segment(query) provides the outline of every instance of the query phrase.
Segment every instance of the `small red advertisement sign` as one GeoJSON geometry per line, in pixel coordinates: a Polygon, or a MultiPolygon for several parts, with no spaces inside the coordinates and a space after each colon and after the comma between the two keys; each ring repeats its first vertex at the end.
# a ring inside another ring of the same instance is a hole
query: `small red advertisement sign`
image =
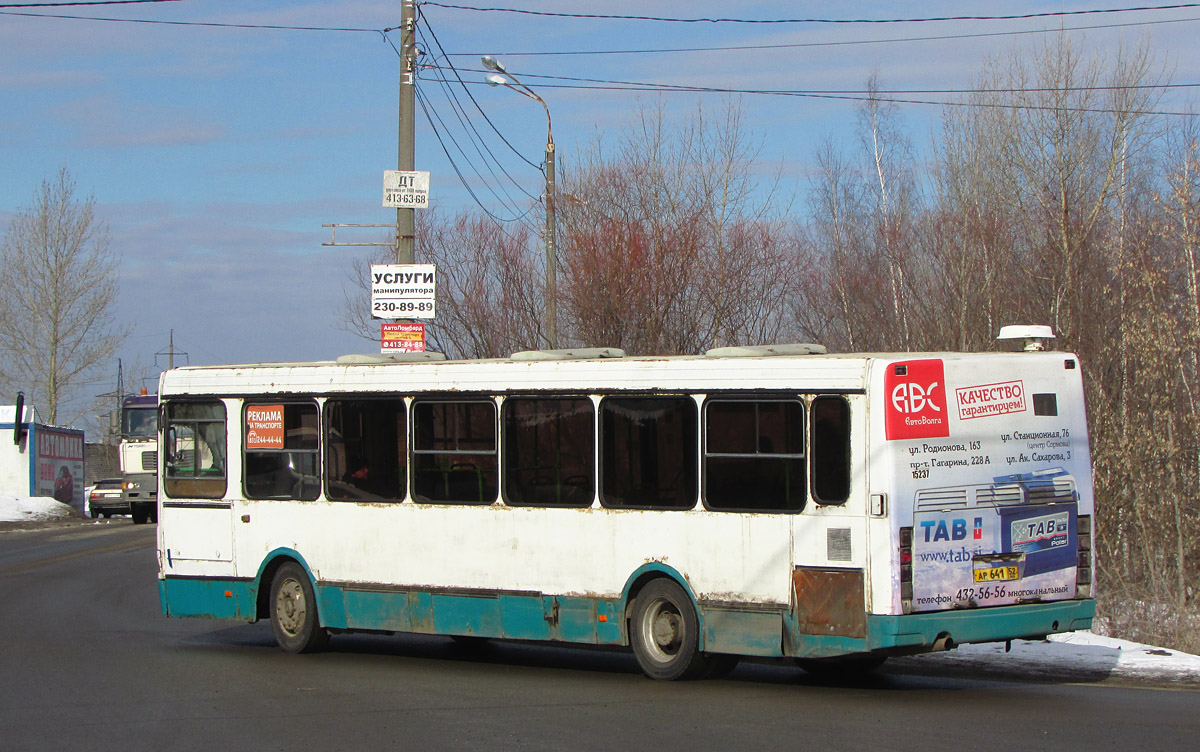
{"type": "Polygon", "coordinates": [[[889,364],[884,380],[885,420],[886,439],[893,440],[948,437],[949,431],[943,361],[939,359],[900,362],[889,364]]]}
{"type": "Polygon", "coordinates": [[[247,449],[283,449],[285,434],[284,428],[283,405],[254,405],[247,408],[246,417],[246,440],[245,445],[247,449]]]}
{"type": "Polygon", "coordinates": [[[425,325],[420,323],[382,323],[381,328],[381,353],[388,354],[425,351],[425,325]]]}

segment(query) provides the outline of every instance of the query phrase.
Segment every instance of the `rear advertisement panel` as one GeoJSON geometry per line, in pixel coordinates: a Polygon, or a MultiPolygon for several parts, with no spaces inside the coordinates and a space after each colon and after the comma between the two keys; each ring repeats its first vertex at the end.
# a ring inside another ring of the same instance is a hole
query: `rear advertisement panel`
{"type": "Polygon", "coordinates": [[[889,363],[883,378],[884,439],[893,464],[898,525],[908,525],[907,512],[911,508],[913,611],[925,611],[1068,599],[1076,596],[1078,515],[1091,513],[1091,484],[1082,389],[1073,356],[1056,353],[919,359],[889,363]]]}

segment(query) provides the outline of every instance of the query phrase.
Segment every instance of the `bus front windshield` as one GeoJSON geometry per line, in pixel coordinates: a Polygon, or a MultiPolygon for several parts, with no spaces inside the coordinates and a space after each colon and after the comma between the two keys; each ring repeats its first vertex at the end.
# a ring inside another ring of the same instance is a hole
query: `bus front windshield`
{"type": "Polygon", "coordinates": [[[130,438],[151,439],[157,437],[158,425],[158,410],[154,407],[133,409],[126,409],[124,414],[123,437],[130,438]]]}

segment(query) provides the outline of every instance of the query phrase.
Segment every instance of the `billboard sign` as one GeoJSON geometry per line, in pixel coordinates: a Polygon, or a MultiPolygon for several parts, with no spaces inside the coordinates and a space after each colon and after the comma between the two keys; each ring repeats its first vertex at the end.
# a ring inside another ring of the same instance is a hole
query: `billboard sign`
{"type": "Polygon", "coordinates": [[[436,281],[436,270],[433,264],[407,264],[403,265],[371,265],[371,316],[378,319],[431,319],[435,317],[436,281]]]}
{"type": "Polygon", "coordinates": [[[83,502],[84,480],[84,436],[83,431],[37,426],[35,430],[34,487],[33,492],[35,496],[48,497],[81,509],[83,502]]]}

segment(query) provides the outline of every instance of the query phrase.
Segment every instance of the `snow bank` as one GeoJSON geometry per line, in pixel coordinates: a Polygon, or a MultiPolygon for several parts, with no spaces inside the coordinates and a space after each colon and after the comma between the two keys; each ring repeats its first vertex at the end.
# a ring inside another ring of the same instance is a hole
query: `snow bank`
{"type": "Polygon", "coordinates": [[[0,494],[0,522],[24,522],[49,521],[68,518],[73,516],[72,508],[68,505],[47,497],[18,497],[0,494]]]}
{"type": "Polygon", "coordinates": [[[950,651],[889,660],[889,666],[924,673],[932,670],[941,673],[948,671],[965,676],[997,676],[1021,679],[1040,678],[1056,681],[1103,681],[1114,677],[1144,682],[1179,684],[1200,684],[1200,656],[1098,635],[1091,632],[1075,632],[1050,636],[1047,640],[1013,640],[1009,651],[1004,642],[961,645],[950,651]]]}

